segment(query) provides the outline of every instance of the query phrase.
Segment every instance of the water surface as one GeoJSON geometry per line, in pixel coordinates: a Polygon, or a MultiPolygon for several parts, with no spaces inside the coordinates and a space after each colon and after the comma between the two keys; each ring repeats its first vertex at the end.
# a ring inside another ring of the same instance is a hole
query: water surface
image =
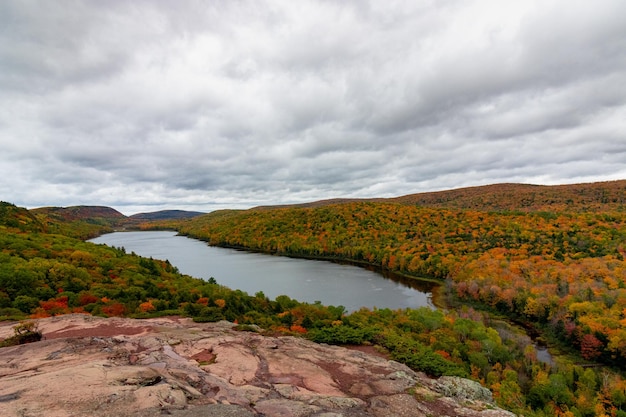
{"type": "Polygon", "coordinates": [[[168,261],[182,273],[204,279],[215,278],[219,284],[244,291],[251,295],[261,291],[272,300],[282,294],[298,300],[312,303],[318,301],[325,305],[342,305],[349,311],[355,311],[361,307],[376,308],[415,308],[425,306],[433,308],[432,290],[437,284],[413,280],[395,281],[379,273],[355,266],[322,261],[291,258],[209,246],[204,242],[178,235],[171,231],[150,231],[146,232],[119,232],[103,235],[90,241],[116,247],[124,247],[128,253],[133,252],[139,255],[168,261]],[[409,284],[420,287],[414,289],[409,284]]]}

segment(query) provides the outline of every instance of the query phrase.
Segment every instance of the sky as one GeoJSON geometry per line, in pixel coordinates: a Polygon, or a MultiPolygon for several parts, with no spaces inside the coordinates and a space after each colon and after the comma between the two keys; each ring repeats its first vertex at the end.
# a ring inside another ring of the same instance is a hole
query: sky
{"type": "Polygon", "coordinates": [[[252,0],[156,1],[4,0],[0,2],[0,199],[23,207],[101,205],[112,207],[127,215],[164,209],[211,210],[306,202],[331,198],[395,197],[408,194],[506,182],[554,185],[626,179],[626,0],[412,0],[332,1],[252,0]]]}

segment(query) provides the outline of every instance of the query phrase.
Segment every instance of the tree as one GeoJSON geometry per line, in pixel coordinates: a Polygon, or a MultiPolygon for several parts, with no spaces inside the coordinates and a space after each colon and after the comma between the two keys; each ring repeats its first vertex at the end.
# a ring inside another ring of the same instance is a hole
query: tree
{"type": "Polygon", "coordinates": [[[580,343],[580,347],[581,353],[584,359],[591,360],[598,358],[602,353],[603,343],[595,336],[591,334],[585,334],[582,338],[580,343]]]}

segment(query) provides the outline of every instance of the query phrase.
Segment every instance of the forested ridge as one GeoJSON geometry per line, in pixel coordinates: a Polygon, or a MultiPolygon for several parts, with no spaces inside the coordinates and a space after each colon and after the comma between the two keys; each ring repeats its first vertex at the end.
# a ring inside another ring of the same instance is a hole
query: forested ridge
{"type": "Polygon", "coordinates": [[[300,335],[319,342],[373,345],[399,361],[435,376],[444,374],[468,376],[490,388],[501,406],[527,416],[626,416],[626,384],[622,376],[626,351],[626,311],[625,266],[626,212],[621,202],[626,194],[626,182],[566,186],[567,198],[542,188],[542,194],[522,209],[504,209],[511,203],[502,201],[494,211],[494,202],[514,189],[507,185],[452,191],[444,196],[421,195],[420,200],[437,200],[425,205],[415,204],[415,198],[396,201],[338,201],[304,207],[284,207],[215,212],[192,219],[144,223],[145,228],[170,227],[214,245],[233,246],[283,255],[350,260],[374,265],[407,275],[431,277],[445,282],[450,299],[457,307],[448,311],[365,309],[347,315],[342,307],[302,303],[285,296],[270,301],[263,293],[252,295],[183,275],[165,260],[146,259],[121,249],[86,243],[83,239],[112,229],[112,219],[63,218],[53,214],[59,210],[29,211],[4,202],[0,204],[0,316],[7,318],[39,317],[72,312],[109,316],[147,317],[178,313],[202,321],[229,320],[248,330],[253,323],[270,332],[300,335]],[[528,337],[497,316],[531,324],[547,338],[573,349],[552,365],[540,362],[528,337]],[[457,200],[447,200],[457,192],[457,200]]]}
{"type": "MultiPolygon", "coordinates": [[[[447,281],[451,295],[462,301],[467,300],[516,319],[539,324],[541,330],[578,348],[583,358],[621,367],[626,367],[626,285],[626,266],[623,255],[626,250],[626,212],[619,206],[608,204],[605,210],[595,205],[596,200],[585,200],[594,210],[584,210],[579,206],[560,212],[534,211],[497,211],[435,208],[389,202],[353,202],[309,208],[295,207],[258,210],[216,212],[182,224],[178,228],[182,233],[205,240],[214,245],[242,247],[277,254],[339,259],[372,264],[403,274],[438,278],[447,281]]],[[[621,201],[622,196],[613,189],[612,200],[621,201]]],[[[626,184],[620,181],[623,195],[626,184]]]]}
{"type": "Polygon", "coordinates": [[[506,183],[453,189],[449,190],[412,194],[390,198],[366,198],[358,199],[338,198],[291,205],[258,207],[262,209],[271,209],[281,207],[319,207],[330,205],[353,202],[386,202],[417,205],[424,207],[471,209],[481,211],[568,211],[579,212],[600,210],[605,211],[623,210],[626,205],[626,180],[591,183],[558,185],[541,185],[506,183]]]}
{"type": "Polygon", "coordinates": [[[507,183],[463,188],[443,191],[414,194],[389,199],[389,201],[423,206],[453,208],[473,209],[481,211],[571,211],[575,212],[624,210],[626,206],[626,180],[591,183],[558,185],[540,185],[507,183]]]}

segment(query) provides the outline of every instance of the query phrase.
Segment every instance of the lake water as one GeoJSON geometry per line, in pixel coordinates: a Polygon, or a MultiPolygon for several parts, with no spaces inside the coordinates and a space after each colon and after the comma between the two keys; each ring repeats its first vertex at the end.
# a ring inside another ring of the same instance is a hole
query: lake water
{"type": "Polygon", "coordinates": [[[90,242],[125,248],[127,253],[133,252],[141,256],[170,261],[181,273],[204,279],[214,278],[219,284],[244,291],[251,295],[261,291],[272,300],[282,294],[298,300],[312,303],[318,301],[325,305],[344,306],[349,313],[362,307],[399,309],[427,306],[433,308],[432,291],[439,284],[417,280],[393,280],[379,273],[355,266],[322,261],[299,259],[208,246],[205,242],[181,236],[171,231],[151,231],[147,232],[118,232],[107,234],[91,240],[90,242]]]}

